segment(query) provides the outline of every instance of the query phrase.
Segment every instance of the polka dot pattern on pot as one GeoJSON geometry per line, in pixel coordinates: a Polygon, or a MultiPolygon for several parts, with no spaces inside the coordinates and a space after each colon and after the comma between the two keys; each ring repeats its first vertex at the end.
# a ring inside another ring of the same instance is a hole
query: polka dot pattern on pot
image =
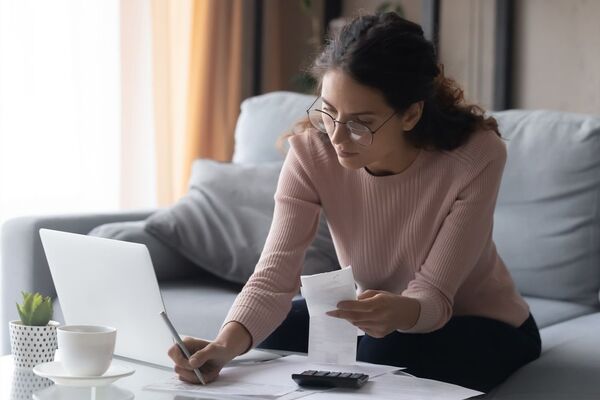
{"type": "Polygon", "coordinates": [[[57,348],[57,342],[56,327],[59,325],[56,323],[45,326],[26,326],[19,323],[10,322],[10,337],[12,353],[16,368],[32,368],[39,364],[54,361],[54,355],[57,348]]]}

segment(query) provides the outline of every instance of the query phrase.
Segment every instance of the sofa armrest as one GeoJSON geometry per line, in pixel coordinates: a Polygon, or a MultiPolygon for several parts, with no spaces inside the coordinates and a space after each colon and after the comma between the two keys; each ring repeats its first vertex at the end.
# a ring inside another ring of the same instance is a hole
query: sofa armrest
{"type": "MultiPolygon", "coordinates": [[[[39,229],[44,228],[83,234],[87,234],[95,227],[102,224],[114,222],[140,220],[146,219],[154,210],[134,211],[110,213],[82,214],[46,216],[32,216],[20,217],[8,220],[2,225],[2,233],[0,275],[1,292],[0,326],[4,334],[8,328],[8,321],[18,319],[15,303],[21,301],[21,291],[37,292],[55,298],[56,293],[39,234],[39,229]]],[[[10,351],[8,335],[5,334],[0,343],[0,354],[5,354],[10,351]]]]}

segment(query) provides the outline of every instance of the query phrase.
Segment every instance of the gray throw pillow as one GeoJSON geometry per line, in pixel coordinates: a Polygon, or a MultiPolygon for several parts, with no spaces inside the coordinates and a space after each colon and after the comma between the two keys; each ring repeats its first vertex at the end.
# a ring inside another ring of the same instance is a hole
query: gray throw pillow
{"type": "Polygon", "coordinates": [[[500,255],[504,260],[522,293],[528,296],[572,302],[598,307],[598,294],[600,286],[600,118],[586,115],[541,110],[537,111],[511,110],[492,114],[499,122],[501,132],[507,140],[508,157],[497,201],[493,236],[500,255]]]}
{"type": "MultiPolygon", "coordinates": [[[[257,164],[242,164],[224,163],[201,159],[194,162],[189,187],[189,192],[172,207],[158,211],[149,217],[146,221],[145,229],[188,259],[215,275],[232,282],[245,283],[252,273],[263,249],[271,224],[274,208],[274,196],[282,161],[257,164]]],[[[316,238],[307,250],[303,274],[311,274],[328,271],[338,268],[337,258],[325,219],[321,217],[316,238]]]]}

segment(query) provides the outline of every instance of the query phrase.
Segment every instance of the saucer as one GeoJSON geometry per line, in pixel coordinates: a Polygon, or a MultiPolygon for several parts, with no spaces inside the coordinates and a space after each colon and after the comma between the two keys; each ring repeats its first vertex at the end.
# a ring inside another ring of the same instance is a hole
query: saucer
{"type": "Polygon", "coordinates": [[[107,385],[121,378],[131,375],[135,372],[135,369],[125,367],[118,365],[112,364],[106,372],[100,376],[74,376],[69,374],[65,371],[61,362],[56,361],[54,362],[42,363],[33,368],[33,372],[37,375],[52,380],[56,385],[73,386],[102,386],[107,385]]]}
{"type": "Polygon", "coordinates": [[[81,400],[85,399],[106,400],[129,400],[134,399],[135,395],[130,391],[114,386],[105,386],[96,388],[82,387],[71,387],[54,385],[37,392],[33,393],[32,398],[35,400],[54,400],[58,399],[67,400],[81,400]],[[95,390],[95,394],[91,392],[95,390]]]}

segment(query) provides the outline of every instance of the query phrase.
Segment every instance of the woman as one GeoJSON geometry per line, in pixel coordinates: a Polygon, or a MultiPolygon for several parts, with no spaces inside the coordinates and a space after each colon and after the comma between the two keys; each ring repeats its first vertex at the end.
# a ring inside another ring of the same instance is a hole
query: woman
{"type": "Polygon", "coordinates": [[[221,368],[234,357],[260,344],[264,348],[307,351],[308,317],[305,301],[291,301],[299,288],[299,278],[305,250],[313,239],[321,210],[325,211],[341,266],[352,265],[359,292],[358,301],[343,301],[328,315],[347,320],[367,333],[358,342],[357,360],[407,367],[407,372],[484,391],[490,390],[523,365],[539,357],[541,345],[538,329],[528,307],[517,290],[492,241],[493,212],[507,153],[494,119],[485,117],[480,107],[464,104],[462,91],[440,71],[432,44],[424,39],[421,27],[392,13],[378,15],[358,17],[344,27],[316,59],[312,71],[320,84],[320,95],[308,111],[307,128],[289,138],[290,148],[283,166],[275,197],[276,203],[271,229],[257,267],[234,303],[217,338],[212,342],[189,338],[186,343],[195,354],[188,363],[175,346],[169,350],[181,380],[198,382],[191,368],[200,367],[209,381],[216,379],[221,368]]]}

